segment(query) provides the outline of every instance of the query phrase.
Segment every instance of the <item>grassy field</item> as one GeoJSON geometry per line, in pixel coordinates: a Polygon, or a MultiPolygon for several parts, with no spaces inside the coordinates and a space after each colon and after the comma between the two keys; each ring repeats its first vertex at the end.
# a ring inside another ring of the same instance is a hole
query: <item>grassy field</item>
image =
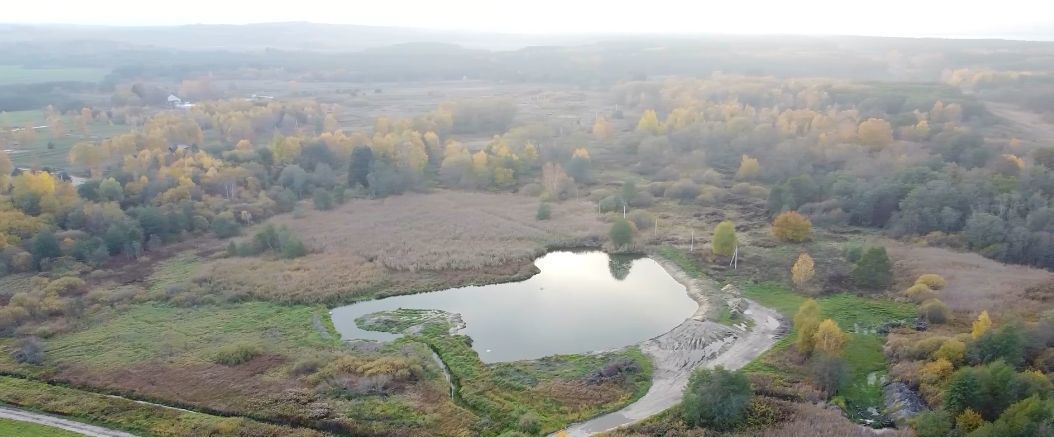
{"type": "Polygon", "coordinates": [[[79,434],[61,429],[38,424],[18,421],[0,418],[0,435],[24,437],[71,437],[82,436],[79,434]]]}
{"type": "Polygon", "coordinates": [[[99,82],[110,72],[106,69],[90,68],[75,68],[71,67],[61,68],[30,68],[14,65],[0,65],[0,86],[5,85],[71,81],[92,82],[99,82]]]}
{"type": "MultiPolygon", "coordinates": [[[[64,168],[79,170],[79,168],[70,164],[68,160],[69,151],[76,143],[84,141],[98,141],[116,135],[128,132],[131,128],[121,125],[111,125],[93,122],[90,126],[91,131],[87,139],[78,133],[68,133],[60,137],[52,138],[48,129],[37,129],[36,140],[28,145],[21,145],[14,147],[8,154],[14,165],[21,167],[30,167],[35,166],[64,168]],[[54,147],[49,148],[49,141],[54,147]]],[[[66,126],[74,126],[71,119],[66,122],[66,126]]],[[[21,126],[12,124],[11,126],[21,126]]]]}
{"type": "Polygon", "coordinates": [[[552,247],[597,246],[603,241],[608,226],[596,216],[588,201],[567,201],[553,205],[553,218],[547,221],[536,221],[537,200],[519,195],[439,191],[428,194],[409,194],[382,199],[354,199],[334,211],[306,211],[301,219],[288,214],[273,218],[270,223],[287,226],[305,242],[311,253],[294,261],[242,257],[216,260],[203,265],[195,280],[219,290],[277,301],[334,303],[470,284],[491,283],[526,277],[533,272],[532,260],[552,247]]]}
{"type": "MultiPolygon", "coordinates": [[[[848,414],[855,419],[869,418],[866,412],[869,407],[881,408],[881,379],[888,374],[888,364],[883,353],[884,337],[874,330],[885,322],[909,320],[915,316],[915,307],[911,304],[887,300],[866,298],[846,293],[816,298],[823,317],[835,320],[849,335],[844,353],[849,365],[849,380],[833,401],[843,404],[848,414]]],[[[796,331],[779,340],[774,347],[745,367],[748,372],[765,374],[772,377],[801,379],[805,377],[804,370],[797,366],[788,367],[787,352],[796,339],[796,331]]],[[[776,310],[790,318],[807,298],[791,291],[777,283],[762,283],[749,286],[744,289],[744,296],[776,310]]]]}
{"type": "MultiPolygon", "coordinates": [[[[314,431],[267,424],[240,417],[224,417],[194,412],[166,408],[40,382],[10,377],[0,376],[0,402],[18,406],[25,409],[67,416],[81,421],[124,430],[147,436],[194,435],[232,436],[249,434],[264,436],[305,436],[322,435],[314,431]]],[[[54,433],[52,428],[47,428],[45,435],[65,435],[54,433]]],[[[24,435],[3,433],[4,427],[0,424],[0,435],[24,435]]]]}

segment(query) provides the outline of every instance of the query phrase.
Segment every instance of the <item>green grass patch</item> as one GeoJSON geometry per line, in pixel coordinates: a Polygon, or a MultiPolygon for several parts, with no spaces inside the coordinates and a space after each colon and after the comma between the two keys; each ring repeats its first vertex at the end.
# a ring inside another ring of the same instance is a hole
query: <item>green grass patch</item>
{"type": "Polygon", "coordinates": [[[325,307],[285,306],[260,302],[225,305],[210,305],[188,308],[154,304],[138,305],[117,313],[103,313],[93,317],[94,322],[83,330],[58,336],[47,341],[47,357],[49,363],[78,365],[99,368],[117,368],[166,357],[184,363],[209,363],[232,344],[246,344],[259,345],[267,352],[295,356],[304,350],[334,347],[340,345],[335,336],[325,340],[313,324],[314,314],[325,314],[325,307]]]}
{"type": "MultiPolygon", "coordinates": [[[[913,304],[880,299],[862,297],[848,293],[840,293],[816,298],[823,317],[835,320],[843,330],[850,332],[843,355],[847,361],[849,369],[849,380],[837,395],[835,400],[844,406],[849,416],[855,419],[873,418],[867,411],[870,406],[882,411],[881,379],[888,372],[888,364],[883,353],[884,337],[875,333],[875,328],[887,322],[912,319],[916,314],[913,304]]],[[[798,294],[777,283],[758,283],[744,288],[744,296],[776,310],[791,319],[806,297],[798,294]]],[[[781,339],[768,351],[745,366],[744,370],[753,373],[761,373],[780,378],[789,377],[803,377],[802,368],[790,369],[780,365],[781,357],[796,340],[798,334],[792,330],[788,335],[781,339]]]]}
{"type": "Polygon", "coordinates": [[[429,345],[440,357],[447,366],[458,389],[457,401],[477,414],[486,418],[484,428],[479,431],[483,435],[494,435],[505,430],[516,429],[520,418],[528,415],[534,417],[544,432],[555,431],[569,424],[620,408],[643,395],[650,385],[652,369],[650,360],[636,347],[608,353],[561,355],[535,360],[487,365],[481,362],[468,337],[461,335],[449,335],[449,325],[445,323],[427,323],[419,334],[402,337],[401,342],[421,341],[429,345]],[[634,368],[622,372],[614,384],[618,387],[618,395],[611,397],[611,383],[588,382],[598,370],[614,365],[620,365],[634,368]]]}
{"type": "Polygon", "coordinates": [[[34,423],[17,421],[8,419],[0,418],[0,435],[8,436],[31,437],[79,437],[81,434],[57,428],[34,423]]]}
{"type": "Polygon", "coordinates": [[[674,263],[691,277],[696,278],[703,276],[703,272],[699,265],[694,261],[689,253],[683,250],[670,246],[663,246],[658,249],[658,254],[674,263]]]}

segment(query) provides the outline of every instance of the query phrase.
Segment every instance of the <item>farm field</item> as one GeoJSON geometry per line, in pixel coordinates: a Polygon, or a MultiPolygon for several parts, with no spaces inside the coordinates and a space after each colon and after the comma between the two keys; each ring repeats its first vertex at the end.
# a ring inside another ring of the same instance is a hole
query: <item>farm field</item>
{"type": "Polygon", "coordinates": [[[73,68],[69,67],[59,68],[32,68],[15,65],[0,65],[0,86],[16,84],[27,84],[49,82],[77,81],[82,82],[97,82],[103,79],[110,70],[95,68],[73,68]]]}

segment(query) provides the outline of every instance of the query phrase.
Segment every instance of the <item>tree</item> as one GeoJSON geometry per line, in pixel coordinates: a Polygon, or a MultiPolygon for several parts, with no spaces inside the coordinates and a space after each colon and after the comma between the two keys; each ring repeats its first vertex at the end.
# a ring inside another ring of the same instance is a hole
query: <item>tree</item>
{"type": "Polygon", "coordinates": [[[733,222],[726,220],[721,222],[715,227],[712,242],[712,252],[716,255],[729,257],[733,255],[737,243],[737,239],[733,222]]]}
{"type": "Polygon", "coordinates": [[[992,322],[987,311],[983,310],[978,316],[972,325],[971,335],[974,340],[978,339],[986,333],[992,327],[992,322]]]}
{"type": "Polygon", "coordinates": [[[829,398],[839,391],[848,379],[849,371],[847,360],[839,356],[827,354],[819,354],[811,359],[809,369],[814,385],[829,398]]]}
{"type": "Polygon", "coordinates": [[[945,410],[953,414],[958,414],[966,409],[977,408],[983,403],[983,392],[981,384],[976,375],[977,371],[972,368],[963,368],[952,375],[944,391],[944,406],[945,410]]]}
{"type": "Polygon", "coordinates": [[[718,430],[732,430],[745,419],[752,401],[753,394],[749,379],[743,373],[730,371],[718,365],[715,369],[700,368],[693,373],[685,389],[682,405],[683,419],[691,426],[704,426],[718,430]]]}
{"type": "Polygon", "coordinates": [[[772,227],[773,235],[781,241],[796,242],[802,242],[810,239],[812,226],[811,221],[803,215],[795,211],[786,211],[778,215],[773,222],[772,227]]]}
{"type": "Polygon", "coordinates": [[[878,246],[868,248],[857,262],[854,267],[850,275],[856,285],[861,288],[873,290],[879,290],[888,288],[892,283],[892,278],[891,263],[884,247],[878,246]]]}
{"type": "Polygon", "coordinates": [[[319,188],[314,191],[313,197],[313,201],[314,205],[317,210],[328,210],[332,209],[334,203],[332,194],[327,190],[323,188],[319,188]]]}
{"type": "Polygon", "coordinates": [[[609,232],[609,236],[611,241],[616,248],[621,248],[631,243],[635,232],[633,225],[627,220],[619,218],[613,224],[609,232]]]}
{"type": "Polygon", "coordinates": [[[641,132],[649,133],[654,135],[660,133],[660,123],[654,109],[649,109],[644,111],[638,123],[637,130],[641,132]]]}
{"type": "Polygon", "coordinates": [[[806,285],[815,275],[814,264],[814,260],[808,253],[802,252],[797,259],[791,269],[792,279],[798,289],[804,289],[806,285]]]}
{"type": "Polygon", "coordinates": [[[610,141],[614,137],[615,131],[614,127],[604,116],[598,116],[593,126],[592,131],[593,134],[597,140],[604,142],[610,141]]]}
{"type": "Polygon", "coordinates": [[[946,281],[942,276],[935,274],[924,274],[919,276],[915,282],[915,284],[921,284],[926,286],[933,290],[938,290],[943,289],[946,285],[946,281]]]}
{"type": "Polygon", "coordinates": [[[52,232],[44,231],[36,234],[33,239],[31,245],[31,252],[33,256],[33,263],[35,268],[40,269],[42,261],[62,256],[61,248],[56,238],[52,232]]]}
{"type": "Polygon", "coordinates": [[[814,336],[820,324],[820,311],[817,302],[813,299],[809,299],[802,303],[794,317],[794,328],[797,334],[797,345],[799,352],[806,356],[812,353],[815,344],[815,340],[814,336]]]}
{"type": "Polygon", "coordinates": [[[745,154],[741,156],[740,165],[735,176],[736,180],[750,180],[756,178],[760,172],[760,166],[757,159],[745,154]]]}
{"type": "Polygon", "coordinates": [[[374,158],[373,152],[371,148],[367,146],[358,146],[353,150],[349,166],[348,184],[350,188],[360,185],[365,188],[369,188],[369,182],[368,177],[374,158]]]}
{"type": "Polygon", "coordinates": [[[858,128],[858,136],[862,144],[870,146],[874,150],[880,150],[891,143],[893,140],[892,128],[889,122],[883,119],[874,118],[871,118],[861,123],[858,128]]]}
{"type": "Polygon", "coordinates": [[[937,323],[935,324],[945,323],[950,317],[950,310],[945,304],[938,299],[932,298],[923,302],[918,309],[919,316],[931,323],[937,323]]]}
{"type": "Polygon", "coordinates": [[[985,422],[982,416],[972,409],[966,409],[956,417],[956,429],[963,434],[967,434],[981,427],[985,422]]]}
{"type": "Polygon", "coordinates": [[[830,355],[840,355],[844,347],[847,340],[846,335],[840,328],[836,322],[831,319],[827,319],[820,323],[814,335],[814,345],[815,351],[830,355]]]}

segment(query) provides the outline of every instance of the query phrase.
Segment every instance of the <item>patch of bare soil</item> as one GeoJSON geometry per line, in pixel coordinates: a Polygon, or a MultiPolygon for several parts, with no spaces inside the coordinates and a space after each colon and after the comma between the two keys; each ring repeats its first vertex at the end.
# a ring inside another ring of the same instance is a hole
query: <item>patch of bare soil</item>
{"type": "Polygon", "coordinates": [[[1046,270],[1027,266],[1006,264],[986,258],[974,253],[959,252],[937,247],[923,247],[886,239],[885,244],[895,264],[896,285],[901,289],[908,286],[920,275],[926,273],[935,273],[945,277],[948,287],[937,292],[939,298],[953,310],[973,314],[985,310],[995,313],[1010,312],[1022,314],[1033,314],[1048,306],[1041,303],[1050,298],[1043,290],[1050,290],[1054,279],[1054,273],[1046,270]]]}

